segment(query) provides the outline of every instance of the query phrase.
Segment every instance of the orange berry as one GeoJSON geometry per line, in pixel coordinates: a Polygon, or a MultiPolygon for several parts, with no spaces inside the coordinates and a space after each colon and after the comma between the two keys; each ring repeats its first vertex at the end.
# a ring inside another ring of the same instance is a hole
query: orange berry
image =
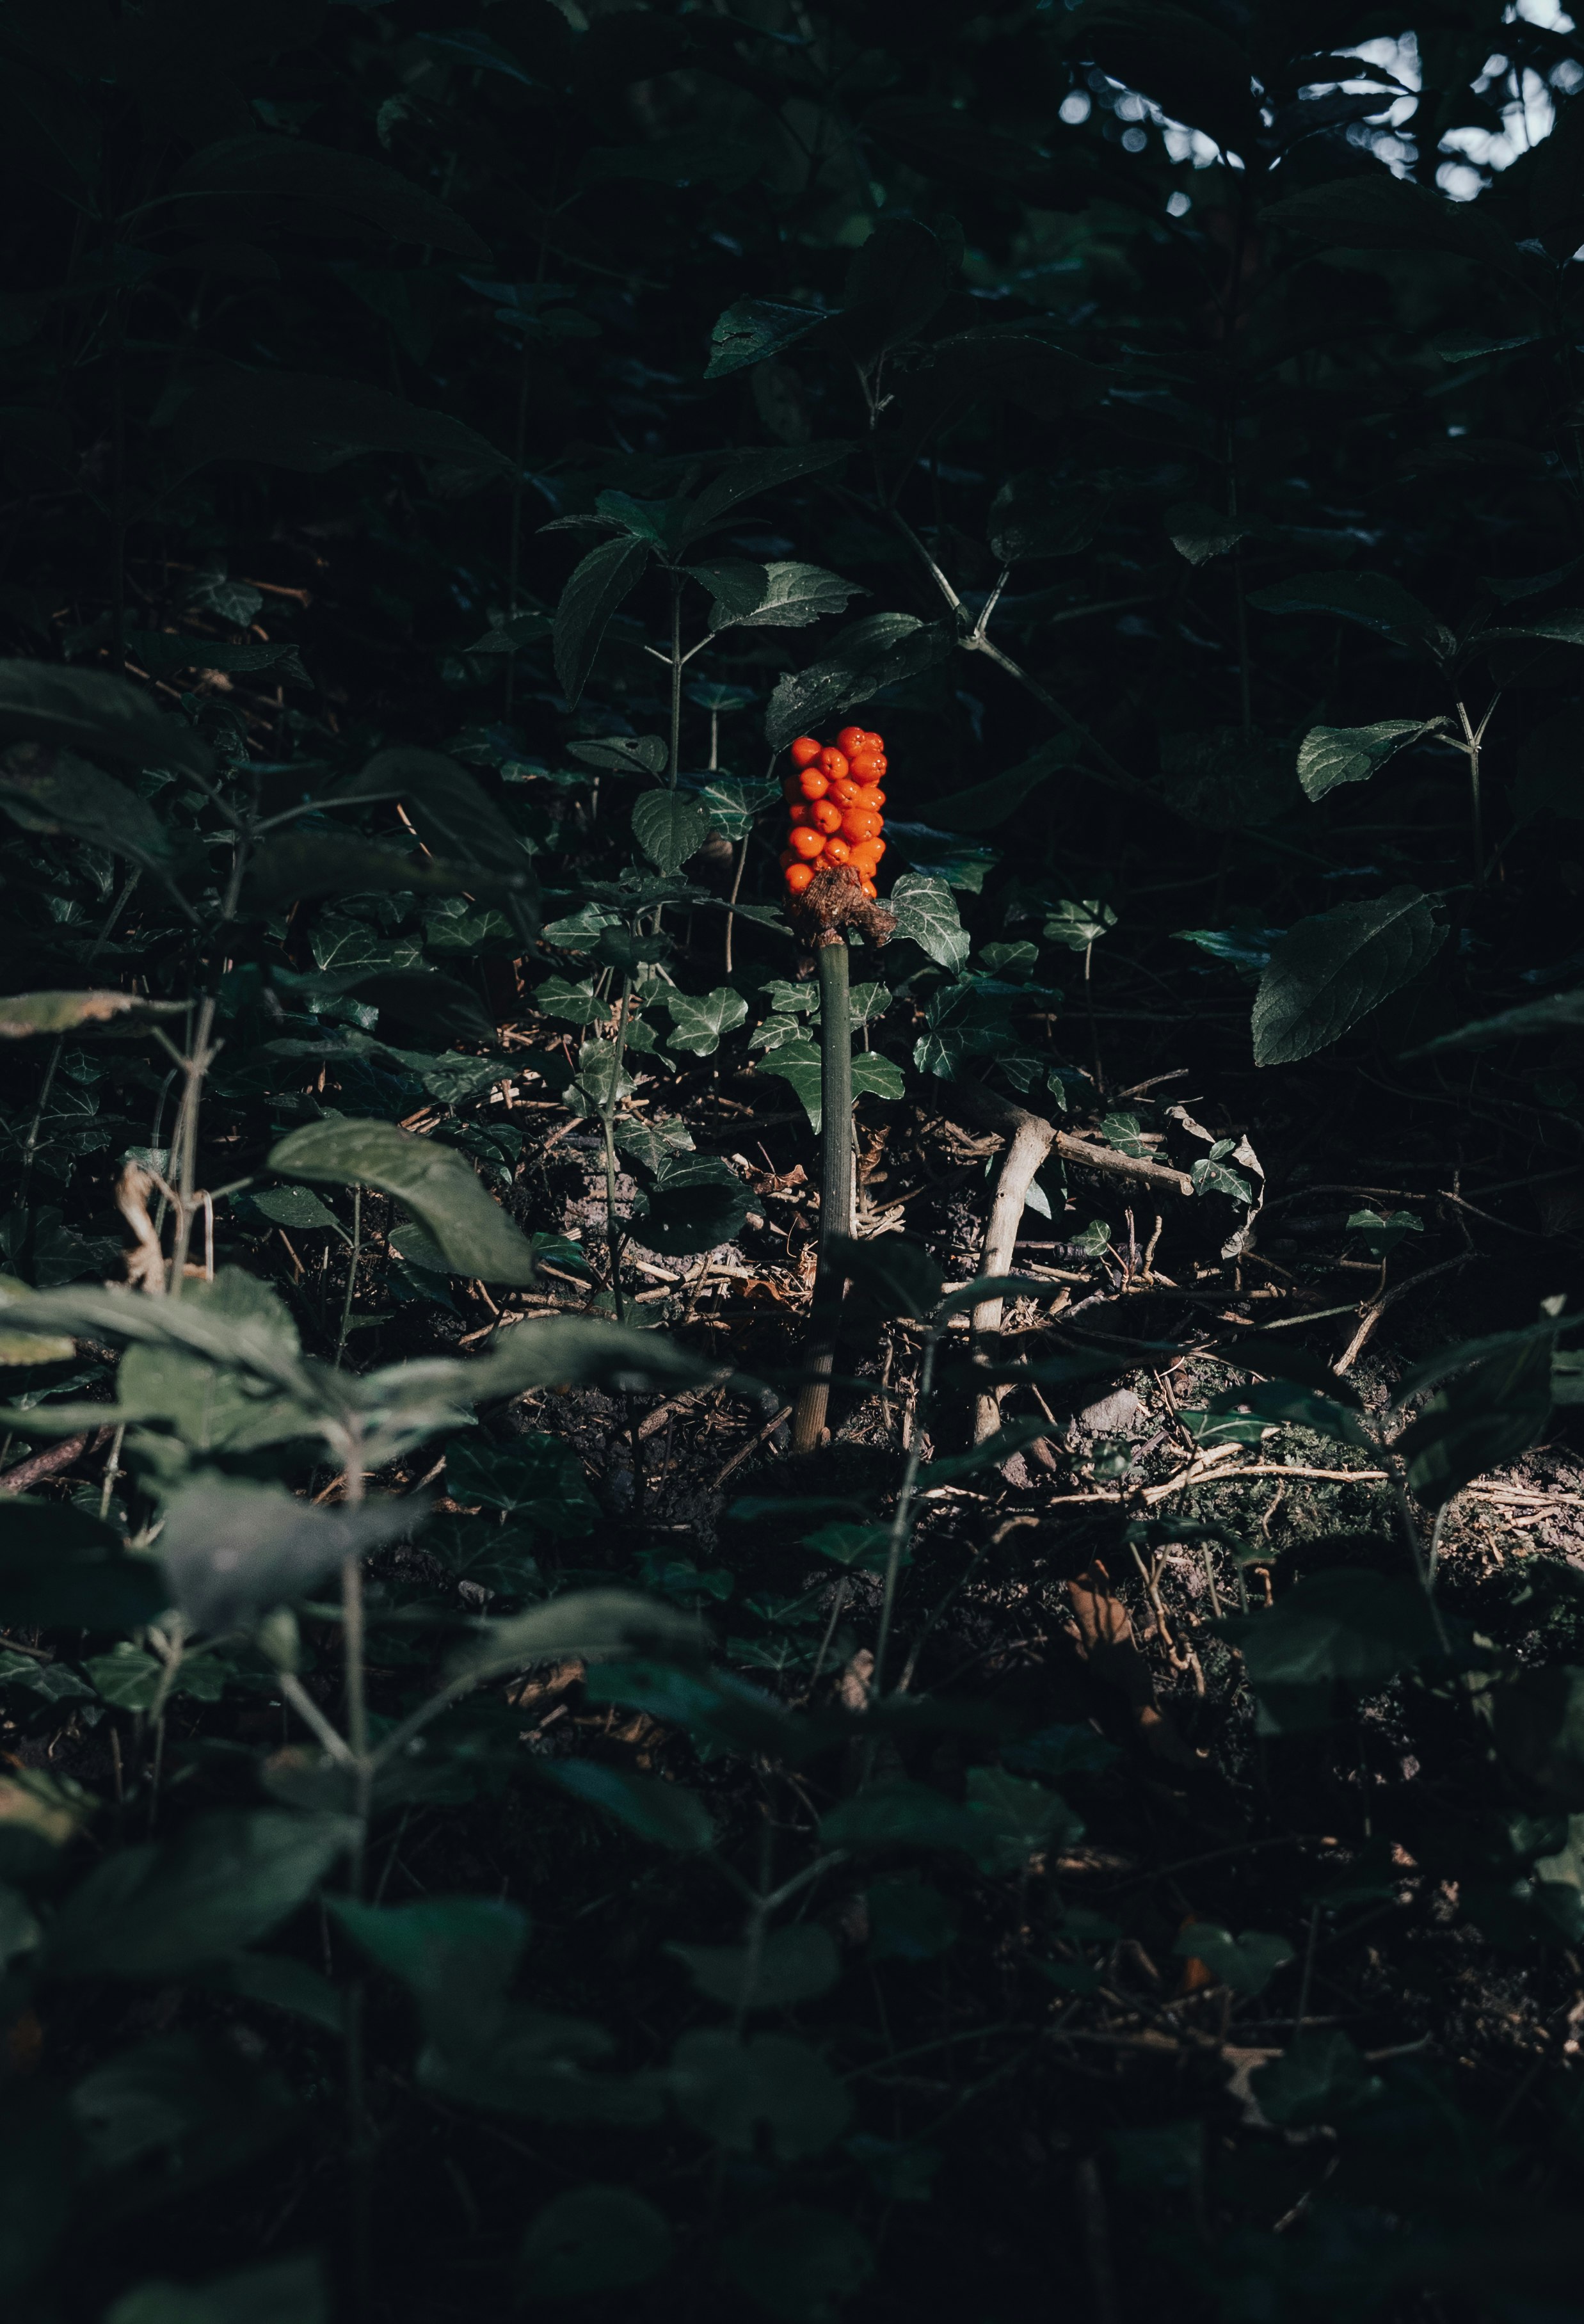
{"type": "Polygon", "coordinates": [[[795,766],[800,769],[806,767],[818,759],[823,747],[815,738],[803,736],[795,740],[790,746],[789,754],[795,766]]]}
{"type": "Polygon", "coordinates": [[[815,802],[808,810],[808,817],[817,828],[827,834],[836,833],[841,827],[843,809],[833,799],[827,798],[815,802]]]}
{"type": "Polygon", "coordinates": [[[816,762],[821,771],[830,779],[846,777],[849,771],[848,762],[844,753],[833,747],[828,746],[821,750],[816,762]]]}
{"type": "Polygon", "coordinates": [[[886,773],[889,762],[882,752],[865,749],[849,755],[849,770],[854,779],[863,782],[878,780],[886,773]]]}
{"type": "Polygon", "coordinates": [[[870,844],[878,858],[883,856],[886,852],[887,843],[878,835],[870,844]]]}
{"type": "Polygon", "coordinates": [[[842,830],[844,836],[850,843],[862,842],[878,836],[880,827],[880,818],[858,808],[850,808],[843,813],[842,819],[842,830]]]}
{"type": "Polygon", "coordinates": [[[824,861],[841,865],[849,860],[851,851],[846,841],[839,836],[830,836],[825,842],[824,861]]]}
{"type": "Polygon", "coordinates": [[[794,826],[813,822],[815,811],[814,804],[801,799],[792,802],[788,808],[788,822],[794,826]]]}
{"type": "Polygon", "coordinates": [[[802,825],[794,829],[790,836],[790,844],[796,854],[806,859],[812,859],[822,853],[825,844],[824,834],[808,825],[802,825]]]}
{"type": "Polygon", "coordinates": [[[873,879],[866,876],[861,881],[862,891],[869,899],[878,899],[878,890],[873,879]]]}
{"type": "Polygon", "coordinates": [[[864,734],[865,747],[877,753],[883,753],[885,747],[883,738],[876,732],[870,730],[864,734]]]}
{"type": "Polygon", "coordinates": [[[861,748],[866,738],[864,730],[855,725],[849,725],[842,730],[837,737],[836,747],[850,758],[858,750],[861,748]]]}
{"type": "Polygon", "coordinates": [[[840,777],[832,781],[828,794],[843,808],[857,804],[862,787],[850,777],[840,777]]]}
{"type": "Polygon", "coordinates": [[[865,877],[872,877],[878,866],[877,848],[879,843],[872,840],[851,844],[849,860],[865,877]]]}
{"type": "Polygon", "coordinates": [[[872,783],[862,786],[856,800],[852,803],[862,811],[879,813],[886,802],[886,794],[878,784],[872,783]]]}
{"type": "Polygon", "coordinates": [[[807,888],[814,877],[814,867],[808,863],[795,861],[785,869],[784,879],[787,889],[793,894],[799,894],[807,888]]]}
{"type": "Polygon", "coordinates": [[[797,779],[800,794],[806,799],[810,800],[824,797],[830,787],[828,778],[817,769],[811,767],[804,770],[797,779]]]}

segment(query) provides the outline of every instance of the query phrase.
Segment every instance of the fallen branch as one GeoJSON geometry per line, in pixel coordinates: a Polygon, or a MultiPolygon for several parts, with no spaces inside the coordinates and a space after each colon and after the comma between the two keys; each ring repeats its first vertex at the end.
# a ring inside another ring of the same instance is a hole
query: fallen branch
{"type": "Polygon", "coordinates": [[[95,1431],[69,1437],[0,1472],[0,1492],[20,1494],[37,1482],[68,1470],[86,1452],[97,1448],[111,1432],[102,1427],[95,1431]]]}

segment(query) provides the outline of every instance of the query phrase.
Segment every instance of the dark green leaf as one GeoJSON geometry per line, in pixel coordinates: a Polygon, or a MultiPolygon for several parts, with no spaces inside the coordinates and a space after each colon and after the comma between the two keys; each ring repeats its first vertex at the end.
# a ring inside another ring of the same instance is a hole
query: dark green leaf
{"type": "Polygon", "coordinates": [[[198,198],[217,193],[242,197],[251,205],[286,205],[282,219],[295,221],[295,205],[355,219],[382,235],[430,245],[465,259],[488,262],[489,249],[452,208],[382,161],[361,153],[320,144],[306,138],[271,134],[236,137],[208,145],[184,162],[171,181],[173,193],[198,198]]]}
{"type": "Polygon", "coordinates": [[[1171,544],[1192,566],[1198,567],[1217,557],[1230,553],[1257,529],[1252,525],[1218,512],[1198,503],[1188,503],[1168,509],[1164,522],[1171,544]]]}
{"type": "Polygon", "coordinates": [[[665,1256],[682,1257],[719,1248],[735,1238],[753,1204],[754,1195],[725,1162],[714,1157],[679,1155],[663,1163],[643,1212],[635,1220],[633,1232],[639,1243],[665,1256]]]}
{"type": "Polygon", "coordinates": [[[1533,287],[1535,269],[1486,211],[1470,203],[1449,199],[1378,168],[1288,196],[1266,211],[1266,224],[1303,234],[1320,242],[1349,248],[1431,251],[1466,259],[1485,270],[1515,279],[1524,287],[1533,287]]]}
{"type": "Polygon", "coordinates": [[[1565,1029],[1584,1024],[1584,990],[1553,994],[1473,1022],[1441,1036],[1406,1054],[1416,1056],[1460,1047],[1479,1047],[1506,1039],[1565,1029]]]}
{"type": "Polygon", "coordinates": [[[585,557],[564,587],[556,614],[554,655],[557,676],[570,706],[576,706],[612,616],[643,576],[652,551],[648,541],[624,536],[601,544],[585,557]]]}
{"type": "Polygon", "coordinates": [[[373,1186],[400,1198],[426,1229],[457,1274],[510,1285],[530,1285],[536,1279],[531,1253],[523,1237],[485,1191],[470,1164],[456,1148],[408,1134],[389,1122],[327,1119],[291,1133],[271,1151],[267,1167],[279,1174],[320,1183],[373,1186]]]}
{"type": "Polygon", "coordinates": [[[208,1960],[225,1958],[267,1934],[305,1901],[356,1838],[356,1826],[345,1817],[298,1815],[269,1810],[230,1810],[198,1817],[170,1843],[126,1848],[105,1859],[65,1897],[51,1928],[44,1964],[51,1977],[171,1978],[208,1960]]]}
{"type": "Polygon", "coordinates": [[[955,896],[944,881],[919,873],[908,873],[896,882],[888,901],[897,919],[897,934],[917,944],[931,960],[950,970],[959,970],[966,964],[971,947],[969,935],[962,929],[955,896]]]}
{"type": "Polygon", "coordinates": [[[880,1314],[927,1318],[933,1314],[941,1298],[943,1274],[935,1259],[919,1245],[898,1235],[886,1235],[861,1241],[838,1235],[831,1237],[826,1250],[829,1266],[858,1286],[880,1314]]]}
{"type": "Polygon", "coordinates": [[[693,502],[684,536],[685,541],[696,541],[742,502],[843,462],[852,447],[844,440],[791,447],[778,450],[753,450],[734,455],[693,502]]]}
{"type": "Polygon", "coordinates": [[[0,659],[0,738],[23,738],[63,749],[79,750],[142,766],[173,767],[196,774],[207,774],[212,762],[209,750],[191,725],[159,709],[151,696],[126,680],[107,675],[28,660],[0,659]]]}
{"type": "Polygon", "coordinates": [[[711,1848],[714,1836],[711,1817],[697,1795],[677,1784],[618,1768],[585,1757],[548,1762],[544,1771],[548,1778],[576,1798],[606,1812],[642,1839],[677,1852],[690,1853],[711,1848]]]}
{"type": "Polygon", "coordinates": [[[912,614],[880,613],[852,624],[835,640],[830,656],[801,672],[784,676],[774,688],[765,722],[765,735],[772,750],[779,751],[798,733],[814,729],[832,714],[871,701],[881,689],[946,659],[955,641],[955,632],[949,622],[925,623],[912,614]]]}
{"type": "Polygon", "coordinates": [[[767,300],[743,299],[728,308],[717,319],[711,331],[711,356],[704,377],[714,380],[773,357],[828,319],[822,310],[782,305],[767,300]]]}
{"type": "Polygon", "coordinates": [[[862,361],[917,335],[951,294],[959,262],[927,226],[915,219],[881,218],[850,262],[843,290],[843,346],[862,361]]]}
{"type": "Polygon", "coordinates": [[[1266,1611],[1227,1618],[1219,1628],[1240,1651],[1259,1706],[1259,1725],[1264,1732],[1299,1731],[1323,1726],[1333,1714],[1339,1688],[1353,1698],[1375,1692],[1404,1668],[1437,1650],[1438,1639],[1427,1600],[1415,1584],[1364,1570],[1340,1567],[1304,1575],[1266,1611]]]}
{"type": "Polygon", "coordinates": [[[1309,731],[1300,744],[1297,765],[1300,781],[1308,798],[1315,801],[1340,786],[1365,781],[1407,743],[1439,729],[1442,722],[1398,719],[1355,728],[1315,727],[1309,731]]]}
{"type": "Polygon", "coordinates": [[[1257,1930],[1237,1936],[1212,1921],[1192,1920],[1179,1932],[1172,1950],[1177,1957],[1202,1960],[1216,1979],[1239,1997],[1254,1997],[1264,1991],[1279,1968],[1294,1958],[1294,1947],[1283,1937],[1257,1930]]]}
{"type": "Polygon", "coordinates": [[[104,2324],[329,2324],[330,2310],[319,2260],[310,2255],[281,2260],[198,2284],[151,2280],[118,2299],[104,2318],[104,2324]]]}
{"type": "Polygon", "coordinates": [[[555,2300],[628,2290],[661,2273],[670,2263],[675,2244],[669,2224],[654,2205],[631,2189],[590,2184],[556,2195],[531,2220],[518,2252],[518,2276],[526,2292],[533,2299],[555,2300]]]}
{"type": "Polygon", "coordinates": [[[825,1929],[812,1923],[768,1931],[756,1952],[751,1946],[710,1946],[671,1943],[667,1950],[688,1968],[700,1992],[731,2010],[785,2008],[824,1994],[837,1981],[841,1966],[836,1946],[825,1929]]]}
{"type": "Polygon", "coordinates": [[[695,1618],[681,1615],[659,1601],[623,1590],[602,1589],[571,1592],[521,1615],[483,1626],[477,1640],[460,1654],[456,1668],[483,1679],[493,1674],[524,1668],[534,1664],[576,1656],[591,1661],[621,1655],[676,1654],[695,1658],[706,1635],[695,1618]]]}
{"type": "Polygon", "coordinates": [[[1343,905],[1300,922],[1277,944],[1258,986],[1252,1021],[1255,1063],[1261,1066],[1301,1060],[1337,1040],[1427,965],[1444,940],[1445,930],[1435,924],[1428,900],[1418,889],[1404,885],[1372,901],[1343,905]]]}
{"type": "Polygon", "coordinates": [[[179,480],[216,461],[244,460],[312,474],[325,473],[360,455],[375,451],[444,462],[483,478],[510,470],[511,462],[479,433],[447,413],[422,408],[386,391],[350,378],[307,374],[215,370],[206,373],[172,416],[171,475],[179,480]]]}
{"type": "Polygon", "coordinates": [[[589,1490],[578,1455],[564,1437],[531,1431],[495,1444],[477,1436],[457,1438],[448,1449],[446,1475],[448,1496],[464,1508],[478,1505],[519,1517],[560,1538],[587,1536],[598,1519],[598,1506],[589,1490]]]}
{"type": "Polygon", "coordinates": [[[1091,546],[1107,511],[1108,496],[1093,486],[1070,484],[1039,470],[1013,475],[1001,487],[990,507],[987,533],[991,549],[1003,567],[1036,558],[1078,555],[1091,546]]]}
{"type": "Polygon", "coordinates": [[[1249,604],[1273,613],[1320,613],[1355,622],[1413,650],[1443,659],[1454,650],[1455,639],[1419,600],[1395,579],[1380,574],[1338,571],[1295,577],[1252,594],[1249,604]]]}
{"type": "Polygon", "coordinates": [[[656,789],[642,794],[633,807],[631,821],[634,838],[664,877],[678,872],[710,838],[712,827],[708,813],[675,789],[656,789]]]}
{"type": "Polygon", "coordinates": [[[170,835],[149,806],[124,785],[70,754],[32,743],[15,744],[0,761],[0,807],[26,831],[69,834],[161,875],[168,875],[176,854],[170,835]]]}
{"type": "Polygon", "coordinates": [[[831,2324],[849,2298],[857,2293],[874,2273],[876,2257],[862,2230],[835,2212],[804,2205],[788,2205],[762,2214],[732,2234],[722,2248],[721,2267],[730,2282],[784,2324],[831,2324]]]}
{"type": "Polygon", "coordinates": [[[673,2052],[669,2080],[679,2112],[686,2121],[731,2152],[751,2153],[760,2125],[766,2126],[774,2152],[785,2162],[821,2153],[841,2135],[851,2116],[852,2101],[845,2089],[818,2053],[804,2043],[780,2035],[760,2034],[744,2043],[727,2032],[701,2029],[684,2034],[673,2052]]]}
{"type": "Polygon", "coordinates": [[[1002,773],[965,788],[927,800],[921,809],[930,825],[949,832],[972,833],[992,829],[1003,823],[1036,788],[1056,778],[1072,761],[1073,748],[1066,737],[1058,737],[1038,747],[1027,759],[1002,773]]]}
{"type": "Polygon", "coordinates": [[[425,1512],[421,1500],[385,1496],[354,1508],[323,1509],[291,1494],[284,1485],[258,1482],[208,1471],[181,1486],[166,1500],[157,1552],[175,1604],[196,1629],[217,1632],[244,1625],[272,1606],[308,1594],[337,1570],[345,1559],[410,1535],[425,1512]]]}

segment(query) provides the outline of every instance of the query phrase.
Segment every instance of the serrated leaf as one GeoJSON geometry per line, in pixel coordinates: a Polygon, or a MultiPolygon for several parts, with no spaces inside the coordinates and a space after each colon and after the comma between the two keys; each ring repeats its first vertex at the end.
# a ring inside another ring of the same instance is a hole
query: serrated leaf
{"type": "Polygon", "coordinates": [[[1334,1042],[1424,968],[1445,939],[1423,891],[1404,885],[1373,901],[1344,905],[1297,923],[1275,946],[1257,989],[1251,1022],[1256,1065],[1295,1062],[1334,1042]]]}
{"type": "Polygon", "coordinates": [[[631,821],[634,838],[663,877],[677,873],[709,839],[712,826],[708,812],[675,789],[657,789],[644,793],[634,806],[631,821]]]}
{"type": "Polygon", "coordinates": [[[743,299],[725,309],[711,328],[711,355],[704,377],[712,381],[775,356],[830,318],[821,310],[786,305],[765,300],[743,299]]]}
{"type": "Polygon", "coordinates": [[[581,696],[610,619],[641,578],[651,555],[650,544],[641,539],[624,537],[601,543],[583,558],[564,586],[555,616],[554,657],[557,676],[570,706],[575,706],[581,696]]]}
{"type": "Polygon", "coordinates": [[[883,688],[946,659],[956,643],[956,631],[949,622],[925,623],[915,615],[880,613],[854,623],[838,636],[828,657],[799,673],[789,673],[778,681],[764,721],[766,737],[772,750],[778,751],[802,732],[813,730],[832,713],[869,702],[883,688]]]}
{"type": "Polygon", "coordinates": [[[734,626],[800,627],[843,612],[851,599],[868,591],[818,566],[788,559],[754,567],[743,561],[723,559],[689,568],[714,596],[708,627],[717,632],[734,626]]]}
{"type": "Polygon", "coordinates": [[[1442,660],[1455,650],[1456,639],[1410,591],[1387,575],[1338,570],[1295,577],[1251,594],[1248,604],[1272,613],[1322,613],[1354,622],[1413,650],[1442,660]]]}
{"type": "Polygon", "coordinates": [[[371,1185],[400,1198],[421,1222],[457,1274],[488,1281],[525,1286],[535,1280],[531,1252],[524,1238],[488,1194],[466,1158],[454,1148],[408,1134],[389,1122],[348,1119],[322,1120],[291,1133],[271,1151],[267,1167],[280,1175],[321,1183],[371,1185]]]}
{"type": "Polygon", "coordinates": [[[1215,558],[1231,553],[1241,541],[1251,537],[1257,528],[1196,503],[1186,503],[1168,509],[1163,523],[1173,546],[1192,566],[1198,567],[1215,558]]]}
{"type": "Polygon", "coordinates": [[[845,441],[829,441],[772,450],[756,450],[735,455],[703,489],[694,500],[684,539],[695,541],[741,503],[845,461],[851,447],[845,441]]]}
{"type": "Polygon", "coordinates": [[[1300,781],[1308,798],[1316,801],[1339,786],[1366,781],[1401,748],[1423,735],[1439,730],[1443,721],[1388,720],[1360,727],[1339,729],[1322,726],[1311,729],[1300,744],[1297,763],[1300,781]]]}
{"type": "Polygon", "coordinates": [[[570,756],[596,770],[658,776],[665,770],[669,750],[663,737],[653,734],[638,736],[612,736],[569,742],[566,747],[570,756]]]}
{"type": "Polygon", "coordinates": [[[897,935],[911,939],[936,964],[953,972],[965,965],[971,948],[969,935],[962,927],[956,899],[952,889],[943,881],[922,874],[908,873],[897,881],[888,900],[897,920],[897,935]]]}

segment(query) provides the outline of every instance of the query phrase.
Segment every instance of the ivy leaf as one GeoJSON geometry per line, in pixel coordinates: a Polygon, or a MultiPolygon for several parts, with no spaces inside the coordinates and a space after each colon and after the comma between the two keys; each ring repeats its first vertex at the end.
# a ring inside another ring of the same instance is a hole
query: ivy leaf
{"type": "Polygon", "coordinates": [[[554,659],[557,676],[570,706],[576,706],[612,616],[644,575],[651,552],[650,543],[641,539],[624,537],[602,543],[583,558],[565,585],[555,616],[554,659]]]}
{"type": "Polygon", "coordinates": [[[1426,734],[1439,731],[1446,722],[1390,719],[1358,728],[1315,727],[1308,732],[1300,745],[1297,764],[1300,781],[1308,798],[1316,801],[1339,786],[1366,781],[1401,748],[1426,734]]]}
{"type": "Polygon", "coordinates": [[[278,1175],[322,1183],[373,1186],[398,1197],[424,1226],[456,1272],[470,1278],[528,1286],[536,1280],[531,1251],[521,1234],[488,1194],[465,1157],[453,1147],[413,1136],[385,1121],[332,1118],[305,1126],[277,1144],[268,1158],[268,1167],[278,1175]]]}
{"type": "Polygon", "coordinates": [[[748,1012],[745,1000],[729,987],[720,987],[703,996],[689,996],[671,987],[662,995],[673,1023],[668,1046],[702,1056],[715,1054],[723,1034],[744,1023],[748,1012]]]}
{"type": "Polygon", "coordinates": [[[1444,940],[1445,930],[1434,922],[1427,898],[1416,888],[1403,886],[1373,901],[1343,905],[1297,923],[1275,946],[1257,992],[1252,1022],[1255,1063],[1261,1066],[1301,1060],[1337,1040],[1427,965],[1444,940]]]}
{"type": "Polygon", "coordinates": [[[830,318],[824,311],[746,298],[725,309],[712,327],[710,359],[704,376],[707,380],[716,379],[776,356],[830,318]]]}
{"type": "Polygon", "coordinates": [[[912,939],[938,965],[955,972],[966,964],[971,947],[970,937],[962,927],[955,895],[944,881],[922,874],[907,873],[897,881],[888,900],[897,920],[897,935],[912,939]]]}
{"type": "Polygon", "coordinates": [[[644,793],[634,806],[631,821],[634,838],[662,876],[672,876],[696,853],[710,836],[712,826],[708,813],[674,789],[657,789],[644,793]]]}
{"type": "Polygon", "coordinates": [[[1117,914],[1113,907],[1100,899],[1082,899],[1064,898],[1048,910],[1042,930],[1045,938],[1075,953],[1085,951],[1117,924],[1117,914]]]}
{"type": "Polygon", "coordinates": [[[713,827],[733,843],[747,837],[756,816],[773,804],[780,795],[778,785],[763,779],[718,776],[701,782],[692,794],[697,804],[708,813],[713,827]]]}

